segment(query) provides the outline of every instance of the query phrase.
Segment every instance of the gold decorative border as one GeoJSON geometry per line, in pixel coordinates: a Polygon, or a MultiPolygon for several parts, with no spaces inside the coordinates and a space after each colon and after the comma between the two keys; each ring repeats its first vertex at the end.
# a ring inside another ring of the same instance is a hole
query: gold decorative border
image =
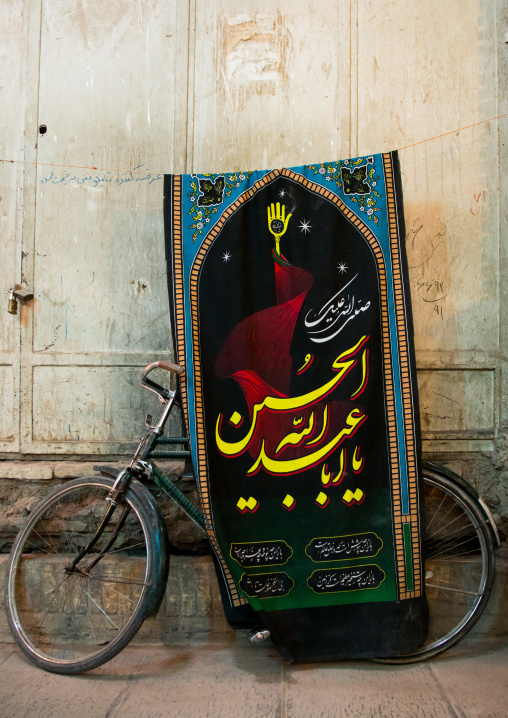
{"type": "MultiPolygon", "coordinates": [[[[182,175],[176,175],[173,180],[173,192],[172,196],[173,210],[173,256],[174,290],[177,352],[179,364],[185,370],[186,365],[185,326],[185,311],[183,261],[182,210],[182,175]]],[[[207,533],[211,544],[220,561],[233,605],[238,606],[248,603],[247,599],[240,595],[236,584],[224,559],[215,535],[215,531],[210,530],[211,522],[210,505],[207,475],[204,483],[201,478],[201,471],[198,484],[203,512],[207,523],[207,533]]],[[[187,374],[185,371],[180,380],[182,408],[185,417],[190,418],[188,402],[187,374]]],[[[199,458],[195,465],[200,466],[203,460],[204,442],[201,430],[201,441],[199,429],[203,426],[198,422],[198,454],[199,458]]],[[[197,375],[198,364],[194,358],[193,366],[195,375],[195,393],[199,392],[201,398],[201,377],[197,375]]],[[[202,401],[200,401],[201,411],[199,417],[202,423],[202,401]]],[[[187,420],[188,431],[190,426],[187,420]]],[[[207,466],[205,461],[202,465],[207,466]]]]}
{"type": "MultiPolygon", "coordinates": [[[[411,389],[412,383],[408,341],[408,331],[405,311],[404,292],[400,257],[399,236],[392,159],[391,154],[383,154],[383,160],[387,201],[387,211],[392,267],[392,277],[399,357],[399,365],[401,389],[401,398],[403,409],[403,426],[399,427],[399,432],[403,431],[406,450],[409,513],[405,515],[401,513],[394,514],[396,540],[398,545],[403,543],[403,523],[410,522],[411,528],[412,561],[413,569],[413,591],[406,590],[406,567],[402,552],[397,559],[401,599],[419,597],[422,592],[422,582],[419,525],[419,503],[417,479],[417,450],[414,423],[414,408],[411,389]]],[[[400,483],[398,487],[398,501],[400,501],[400,483]]]]}
{"type": "MultiPolygon", "coordinates": [[[[181,219],[182,205],[181,201],[182,183],[181,175],[175,175],[172,184],[172,233],[173,255],[174,294],[176,327],[176,352],[179,365],[185,370],[186,363],[185,350],[185,323],[184,300],[183,261],[182,221],[181,219]]],[[[180,377],[180,387],[183,412],[188,415],[187,377],[185,372],[180,377]]]]}

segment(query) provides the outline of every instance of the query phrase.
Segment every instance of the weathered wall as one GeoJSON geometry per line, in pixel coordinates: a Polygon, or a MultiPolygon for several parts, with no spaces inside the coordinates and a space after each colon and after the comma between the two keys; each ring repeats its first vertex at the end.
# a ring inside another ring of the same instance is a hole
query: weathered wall
{"type": "Polygon", "coordinates": [[[507,112],[506,0],[393,1],[359,0],[277,0],[174,0],[162,3],[155,0],[5,0],[0,6],[0,23],[4,30],[0,50],[0,158],[13,161],[0,163],[0,292],[22,281],[34,292],[35,300],[22,307],[17,318],[7,314],[5,293],[0,326],[0,449],[3,458],[25,462],[126,454],[139,434],[151,397],[141,395],[138,379],[143,364],[172,355],[167,307],[162,218],[162,172],[218,171],[298,165],[399,148],[404,178],[404,194],[425,453],[453,464],[484,492],[498,515],[508,517],[508,425],[505,312],[507,288],[506,223],[506,118],[476,125],[507,112]]]}

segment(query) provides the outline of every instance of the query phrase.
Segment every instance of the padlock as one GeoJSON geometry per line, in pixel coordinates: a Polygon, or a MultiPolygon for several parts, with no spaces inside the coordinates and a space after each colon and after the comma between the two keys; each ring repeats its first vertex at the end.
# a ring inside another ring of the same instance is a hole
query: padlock
{"type": "Polygon", "coordinates": [[[18,304],[17,300],[14,296],[14,290],[11,290],[8,302],[8,313],[15,315],[17,314],[18,304]]]}

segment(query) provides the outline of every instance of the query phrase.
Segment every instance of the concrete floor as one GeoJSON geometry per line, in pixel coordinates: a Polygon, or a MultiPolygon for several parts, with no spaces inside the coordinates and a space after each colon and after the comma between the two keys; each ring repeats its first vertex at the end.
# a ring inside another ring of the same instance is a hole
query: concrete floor
{"type": "Polygon", "coordinates": [[[292,666],[284,663],[269,644],[249,645],[246,635],[238,634],[235,638],[221,643],[194,645],[135,645],[126,649],[110,663],[86,675],[76,677],[56,676],[32,667],[13,646],[0,646],[0,718],[168,718],[249,717],[300,718],[364,717],[503,718],[508,717],[508,647],[506,639],[472,636],[440,658],[413,666],[384,666],[361,661],[292,666]]]}
{"type": "MultiPolygon", "coordinates": [[[[497,575],[494,590],[485,612],[468,636],[439,658],[412,666],[387,666],[357,661],[292,666],[284,663],[270,643],[250,645],[245,634],[231,631],[214,611],[199,616],[193,601],[183,600],[174,607],[183,614],[184,624],[169,623],[159,617],[148,622],[130,646],[112,661],[91,673],[76,677],[57,676],[32,667],[12,643],[0,643],[0,718],[251,718],[414,718],[508,718],[508,548],[504,547],[497,560],[497,575]],[[223,629],[221,634],[201,633],[201,642],[183,642],[184,630],[197,623],[223,629]]],[[[187,568],[175,560],[173,568],[178,574],[179,595],[196,595],[208,584],[205,573],[192,562],[187,568]]],[[[4,615],[0,611],[0,639],[13,641],[8,633],[2,634],[4,615]]]]}

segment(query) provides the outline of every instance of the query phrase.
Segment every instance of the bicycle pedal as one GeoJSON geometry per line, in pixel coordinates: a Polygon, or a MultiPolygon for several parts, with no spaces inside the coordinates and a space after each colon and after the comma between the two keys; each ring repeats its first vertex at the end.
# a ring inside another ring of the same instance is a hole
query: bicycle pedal
{"type": "Polygon", "coordinates": [[[261,630],[251,635],[249,639],[250,643],[260,643],[270,638],[271,634],[269,630],[261,630]]]}

